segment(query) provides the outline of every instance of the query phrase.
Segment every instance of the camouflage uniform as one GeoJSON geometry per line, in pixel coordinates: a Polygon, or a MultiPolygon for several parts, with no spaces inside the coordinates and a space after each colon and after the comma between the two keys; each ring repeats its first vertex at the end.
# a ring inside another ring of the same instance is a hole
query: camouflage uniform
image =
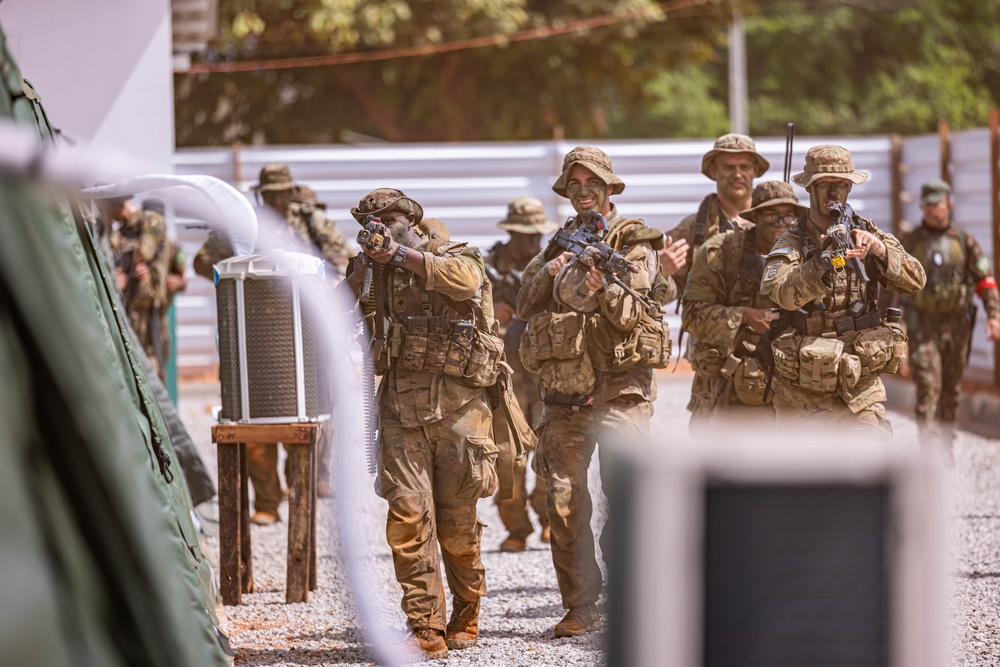
{"type": "MultiPolygon", "coordinates": [[[[389,318],[395,331],[408,331],[401,346],[384,371],[377,395],[380,422],[377,491],[389,503],[385,535],[392,551],[396,577],[403,589],[402,608],[413,631],[446,630],[446,601],[438,552],[439,548],[449,588],[455,598],[453,611],[474,606],[478,613],[479,598],[486,594],[485,571],[480,558],[480,541],[483,525],[476,513],[477,499],[491,495],[499,484],[495,464],[499,451],[492,437],[492,414],[484,388],[472,387],[440,371],[412,370],[429,366],[432,359],[442,360],[451,348],[451,332],[439,340],[425,336],[423,354],[414,354],[409,345],[418,345],[414,331],[419,331],[421,318],[441,317],[452,323],[467,319],[455,308],[468,306],[480,309],[488,326],[492,326],[493,308],[480,250],[461,243],[446,243],[433,253],[423,252],[428,240],[419,236],[412,241],[413,249],[422,252],[427,279],[390,263],[383,265],[389,318]]],[[[422,217],[422,208],[398,190],[378,189],[363,198],[352,214],[361,224],[368,214],[381,215],[393,210],[412,213],[411,233],[422,217]]],[[[361,282],[349,274],[352,285],[361,282]]]]}
{"type": "MultiPolygon", "coordinates": [[[[657,299],[666,304],[683,296],[696,254],[706,240],[719,233],[749,226],[748,222],[739,217],[732,220],[724,218],[717,193],[712,193],[704,198],[697,213],[688,216],[666,234],[674,242],[682,238],[686,240],[689,247],[686,264],[671,276],[667,277],[665,289],[658,288],[657,299]]],[[[712,347],[700,345],[693,334],[689,341],[686,355],[695,371],[692,381],[691,396],[687,408],[691,413],[691,424],[710,414],[713,402],[713,390],[706,379],[712,375],[712,347]],[[700,365],[705,365],[707,370],[699,371],[700,365]],[[706,354],[711,358],[702,359],[706,354]]],[[[703,156],[701,172],[711,179],[711,166],[716,156],[723,154],[751,154],[756,164],[756,177],[763,175],[770,166],[768,161],[756,151],[755,143],[750,137],[735,133],[725,135],[716,140],[712,150],[703,156]]]]}
{"type": "MultiPolygon", "coordinates": [[[[546,390],[541,421],[536,428],[539,437],[533,468],[548,486],[547,509],[550,524],[552,555],[564,607],[571,611],[556,628],[557,636],[587,632],[601,626],[594,604],[602,589],[602,575],[596,559],[594,537],[591,527],[592,505],[587,472],[597,442],[607,443],[609,439],[648,435],[656,389],[653,369],[639,365],[628,370],[595,372],[588,348],[583,357],[568,360],[565,372],[592,387],[590,396],[563,395],[552,388],[566,379],[551,375],[563,366],[543,367],[540,378],[546,390]],[[577,611],[586,615],[575,631],[559,632],[577,611]]],[[[542,253],[530,262],[523,275],[523,285],[518,297],[518,315],[529,322],[529,346],[531,350],[533,317],[576,312],[587,306],[555,298],[569,263],[554,277],[547,271],[548,254],[542,253]]],[[[633,289],[648,292],[654,275],[658,275],[656,250],[663,248],[662,234],[645,226],[641,221],[625,221],[613,205],[607,219],[612,235],[618,227],[631,232],[620,235],[614,244],[630,247],[626,256],[640,268],[627,279],[633,289]]],[[[582,339],[589,341],[600,331],[625,339],[637,327],[642,306],[614,285],[589,296],[598,312],[587,317],[582,339]]],[[[610,157],[594,147],[577,147],[565,156],[562,173],[552,190],[567,198],[567,178],[574,165],[582,165],[611,187],[611,195],[622,192],[625,184],[612,172],[610,157]]],[[[580,215],[565,223],[564,229],[571,232],[584,222],[580,215]]],[[[613,365],[613,359],[604,358],[603,363],[613,365]]]]}
{"type": "MultiPolygon", "coordinates": [[[[860,337],[885,334],[879,323],[837,335],[834,320],[850,315],[846,310],[859,300],[871,309],[872,300],[858,274],[849,263],[840,271],[826,270],[817,252],[821,247],[821,232],[811,220],[809,214],[804,214],[795,226],[781,236],[767,258],[761,291],[787,312],[804,308],[809,317],[802,332],[787,331],[771,344],[775,357],[775,369],[772,375],[773,403],[778,420],[800,417],[820,417],[877,428],[891,435],[891,427],[885,417],[885,389],[880,376],[882,366],[866,366],[867,355],[858,344],[860,337]],[[811,390],[802,383],[814,381],[811,390]]],[[[925,274],[918,261],[907,253],[895,237],[878,229],[873,221],[855,216],[855,225],[877,237],[886,247],[886,259],[879,259],[871,252],[863,262],[870,280],[901,294],[913,294],[924,286],[925,274]]],[[[793,182],[807,189],[817,180],[823,178],[845,179],[857,184],[865,182],[867,175],[856,171],[849,152],[840,146],[822,145],[807,151],[805,171],[793,177],[793,182]]],[[[890,333],[887,344],[883,339],[881,353],[889,354],[897,369],[903,354],[898,345],[906,338],[900,334],[890,333]]]]}
{"type": "Polygon", "coordinates": [[[112,232],[109,241],[117,267],[126,272],[126,284],[123,295],[124,304],[132,327],[139,342],[161,380],[165,378],[166,365],[170,352],[170,339],[168,309],[174,293],[168,290],[167,279],[170,274],[184,276],[184,253],[168,236],[161,202],[138,211],[119,229],[112,232]],[[142,280],[135,274],[135,265],[144,263],[149,268],[149,275],[142,280]]]}
{"type": "MultiPolygon", "coordinates": [[[[921,263],[927,276],[927,283],[922,291],[903,300],[905,321],[909,338],[909,367],[917,388],[916,413],[918,426],[923,437],[943,437],[949,444],[954,438],[954,424],[957,414],[960,381],[966,366],[972,337],[976,306],[973,299],[973,292],[980,297],[989,319],[1000,319],[1000,298],[989,261],[974,238],[951,222],[945,229],[934,229],[925,223],[900,238],[905,249],[921,263]]],[[[935,204],[952,191],[944,181],[932,181],[922,187],[922,202],[935,204]]]]}
{"type": "MultiPolygon", "coordinates": [[[[545,536],[548,523],[545,502],[547,494],[544,480],[538,476],[530,496],[527,492],[526,466],[515,473],[512,498],[502,501],[496,496],[499,516],[510,537],[501,546],[501,550],[516,550],[534,530],[527,508],[529,500],[545,536]]],[[[526,370],[520,360],[519,349],[524,328],[524,322],[516,318],[508,327],[501,326],[501,334],[504,338],[506,359],[513,370],[514,392],[529,424],[534,425],[542,418],[542,405],[538,377],[526,370]]],[[[486,259],[487,266],[495,270],[501,280],[491,282],[494,302],[504,301],[516,309],[516,293],[520,288],[520,276],[528,262],[516,262],[509,252],[509,243],[499,242],[491,248],[486,259]]],[[[544,206],[537,198],[521,197],[509,202],[507,218],[496,225],[502,230],[522,234],[551,234],[560,227],[557,223],[548,221],[544,206]]]]}
{"type": "MultiPolygon", "coordinates": [[[[710,391],[707,407],[716,414],[741,417],[754,416],[773,417],[770,400],[764,396],[765,379],[754,354],[760,335],[742,321],[745,308],[766,310],[775,308],[775,303],[759,292],[766,254],[761,254],[758,248],[757,227],[751,225],[720,233],[708,239],[695,256],[684,291],[682,322],[686,331],[700,343],[701,357],[698,372],[703,375],[703,386],[710,391]]],[[[799,204],[791,185],[778,181],[769,181],[756,186],[753,195],[753,207],[740,215],[749,219],[757,211],[781,204],[790,204],[801,212],[808,209],[799,204]]]]}

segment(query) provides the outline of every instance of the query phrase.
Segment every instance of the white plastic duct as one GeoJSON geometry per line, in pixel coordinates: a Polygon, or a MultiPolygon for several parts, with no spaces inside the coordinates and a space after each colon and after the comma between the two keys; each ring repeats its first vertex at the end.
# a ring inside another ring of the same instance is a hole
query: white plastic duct
{"type": "Polygon", "coordinates": [[[258,222],[254,207],[240,192],[224,181],[213,176],[154,174],[121,179],[123,173],[135,173],[143,170],[139,162],[130,156],[105,151],[98,156],[92,151],[87,154],[65,142],[44,142],[33,127],[0,119],[0,170],[48,182],[64,189],[69,193],[79,192],[82,185],[103,181],[110,184],[83,190],[84,194],[94,199],[128,196],[143,193],[159,197],[172,206],[176,214],[201,220],[214,228],[226,231],[237,255],[252,254],[256,243],[258,222]]]}
{"type": "Polygon", "coordinates": [[[255,209],[241,193],[229,184],[215,177],[202,175],[181,176],[177,175],[151,174],[126,179],[118,182],[82,190],[85,195],[98,199],[131,196],[139,193],[160,198],[172,206],[175,214],[202,220],[212,227],[225,231],[232,244],[235,256],[246,255],[254,251],[258,230],[258,222],[255,209]]]}

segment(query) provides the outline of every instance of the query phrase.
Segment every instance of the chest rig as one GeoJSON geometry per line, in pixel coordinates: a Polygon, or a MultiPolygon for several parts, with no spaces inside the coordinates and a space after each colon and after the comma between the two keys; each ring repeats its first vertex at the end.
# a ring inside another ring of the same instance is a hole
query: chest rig
{"type": "Polygon", "coordinates": [[[964,311],[971,305],[972,297],[968,282],[966,237],[964,232],[953,227],[940,233],[926,233],[921,236],[919,242],[912,253],[924,267],[927,277],[925,287],[912,298],[913,305],[920,311],[926,314],[936,314],[955,313],[964,311]]]}

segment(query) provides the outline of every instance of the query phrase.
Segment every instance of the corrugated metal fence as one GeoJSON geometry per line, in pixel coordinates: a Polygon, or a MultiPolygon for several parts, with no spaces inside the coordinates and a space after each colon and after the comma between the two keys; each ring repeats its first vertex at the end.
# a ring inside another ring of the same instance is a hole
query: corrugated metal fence
{"type": "MultiPolygon", "coordinates": [[[[355,224],[348,211],[365,193],[377,187],[398,187],[423,205],[427,215],[444,220],[454,237],[487,247],[502,236],[494,225],[505,216],[507,201],[528,194],[540,198],[557,221],[574,213],[566,200],[552,193],[551,186],[560,170],[563,155],[576,146],[590,141],[567,141],[459,144],[423,144],[358,146],[252,147],[229,149],[187,149],[176,152],[175,167],[178,174],[209,174],[227,181],[247,193],[263,165],[274,162],[287,163],[295,180],[313,188],[349,238],[354,237],[355,224]]],[[[648,224],[666,230],[697,209],[699,202],[715,185],[700,173],[701,156],[712,147],[712,140],[695,141],[594,141],[612,157],[615,171],[627,185],[625,191],[613,199],[625,216],[644,218],[648,224]]],[[[794,144],[793,173],[800,171],[807,148],[820,143],[838,143],[850,149],[858,168],[871,174],[869,181],[851,193],[855,209],[889,228],[892,213],[891,142],[888,136],[869,137],[799,137],[794,144]]],[[[189,270],[189,290],[178,298],[178,363],[181,375],[212,373],[217,362],[215,350],[215,309],[212,285],[189,270]]],[[[986,216],[968,228],[989,248],[988,145],[979,132],[956,134],[953,149],[960,220],[966,221],[965,213],[978,212],[985,201],[986,216]],[[975,197],[975,208],[964,196],[975,197]]],[[[913,194],[937,160],[937,136],[909,139],[904,146],[904,162],[913,166],[905,176],[904,190],[913,194]]],[[[761,138],[757,147],[773,165],[763,180],[782,178],[784,138],[761,138]]],[[[191,258],[205,238],[206,231],[179,226],[178,238],[191,258]]],[[[977,338],[975,373],[992,376],[992,346],[977,338]]],[[[905,211],[910,220],[920,220],[914,197],[905,211]]]]}

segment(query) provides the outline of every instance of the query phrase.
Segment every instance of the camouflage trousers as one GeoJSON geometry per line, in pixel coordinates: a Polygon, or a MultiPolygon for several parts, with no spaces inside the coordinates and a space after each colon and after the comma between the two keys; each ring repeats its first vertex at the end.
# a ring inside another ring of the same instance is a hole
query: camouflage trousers
{"type": "MultiPolygon", "coordinates": [[[[527,473],[526,466],[515,471],[512,498],[501,502],[498,495],[495,500],[501,521],[511,537],[524,539],[535,531],[528,510],[529,500],[531,507],[537,515],[540,527],[548,526],[546,507],[547,492],[545,482],[540,476],[536,476],[534,488],[529,494],[527,490],[527,473]]],[[[516,374],[514,388],[519,403],[529,424],[533,426],[541,420],[543,409],[543,404],[539,397],[538,382],[531,375],[531,382],[520,381],[516,374]]],[[[527,375],[527,371],[523,370],[519,372],[527,375]]]]}
{"type": "Polygon", "coordinates": [[[636,396],[624,396],[593,407],[578,409],[548,404],[544,408],[542,421],[537,430],[539,438],[533,468],[548,486],[547,510],[551,532],[551,552],[564,608],[571,608],[590,604],[597,600],[603,588],[602,575],[596,557],[594,536],[591,526],[593,507],[591,494],[588,485],[588,470],[597,443],[615,437],[648,436],[653,404],[636,396]]]}
{"type": "Polygon", "coordinates": [[[942,438],[951,443],[955,435],[952,425],[956,422],[959,400],[959,384],[966,367],[969,339],[972,333],[967,322],[962,321],[959,326],[951,326],[943,323],[933,329],[915,331],[909,343],[908,365],[916,386],[916,420],[922,438],[942,438]]]}
{"type": "Polygon", "coordinates": [[[447,620],[441,561],[451,594],[465,601],[475,601],[486,593],[485,570],[481,561],[480,544],[483,525],[476,514],[477,499],[492,495],[496,490],[498,481],[495,464],[499,451],[492,438],[492,414],[484,397],[477,397],[441,420],[421,427],[408,428],[391,419],[383,419],[377,491],[388,503],[386,537],[392,552],[396,577],[403,590],[401,606],[412,629],[433,628],[445,631],[447,620]]]}
{"type": "Polygon", "coordinates": [[[820,405],[814,405],[804,408],[802,399],[796,398],[804,392],[783,382],[776,374],[772,381],[773,394],[772,401],[776,423],[780,425],[799,423],[807,428],[822,428],[831,424],[847,429],[854,430],[874,431],[890,437],[893,435],[891,424],[887,418],[884,404],[876,401],[855,413],[844,400],[835,394],[812,395],[820,405]]]}
{"type": "Polygon", "coordinates": [[[281,484],[278,471],[278,445],[273,443],[247,443],[246,447],[249,477],[254,491],[254,510],[276,514],[283,497],[281,484]]]}

